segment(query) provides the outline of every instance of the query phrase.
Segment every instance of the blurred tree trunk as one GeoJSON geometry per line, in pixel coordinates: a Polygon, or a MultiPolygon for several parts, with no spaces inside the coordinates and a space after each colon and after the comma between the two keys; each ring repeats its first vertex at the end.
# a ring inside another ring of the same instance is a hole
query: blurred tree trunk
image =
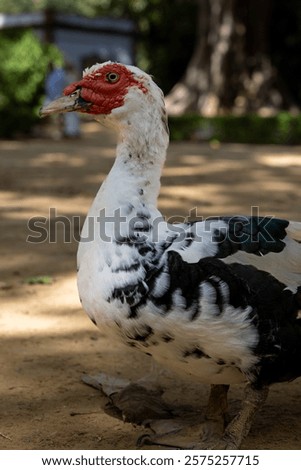
{"type": "Polygon", "coordinates": [[[282,85],[269,57],[269,27],[274,0],[198,0],[199,7],[198,14],[198,34],[193,54],[183,78],[173,88],[166,99],[168,112],[174,115],[186,112],[197,112],[209,117],[227,112],[238,114],[250,112],[258,112],[264,115],[274,114],[277,110],[290,108],[293,104],[287,92],[282,85]]]}

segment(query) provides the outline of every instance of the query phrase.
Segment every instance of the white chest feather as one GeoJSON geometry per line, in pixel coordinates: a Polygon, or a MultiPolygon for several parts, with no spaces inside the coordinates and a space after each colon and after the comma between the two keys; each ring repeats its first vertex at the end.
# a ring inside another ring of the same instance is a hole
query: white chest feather
{"type": "MultiPolygon", "coordinates": [[[[137,298],[132,301],[139,304],[139,288],[145,284],[145,270],[131,247],[123,246],[102,250],[99,244],[94,243],[81,259],[78,281],[79,290],[84,309],[101,330],[115,341],[122,342],[147,354],[167,368],[173,369],[179,374],[193,376],[206,383],[235,383],[246,379],[243,374],[255,366],[257,359],[253,352],[258,340],[257,331],[250,319],[251,307],[235,308],[226,302],[227,296],[227,286],[222,286],[225,302],[221,311],[216,302],[216,293],[210,283],[202,282],[199,287],[198,315],[194,318],[195,305],[187,309],[187,303],[180,290],[173,291],[172,304],[168,308],[155,302],[151,297],[133,312],[128,303],[121,295],[111,293],[130,285],[137,298]],[[129,267],[136,263],[135,269],[117,269],[121,265],[125,266],[127,262],[129,267]]],[[[169,287],[169,275],[166,271],[154,285],[153,294],[164,299],[164,295],[169,287]]]]}

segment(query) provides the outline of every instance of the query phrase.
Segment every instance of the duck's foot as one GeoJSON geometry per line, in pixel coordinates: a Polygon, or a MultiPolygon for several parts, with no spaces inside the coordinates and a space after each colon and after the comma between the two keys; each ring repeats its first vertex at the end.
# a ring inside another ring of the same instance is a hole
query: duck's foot
{"type": "Polygon", "coordinates": [[[212,443],[222,435],[223,421],[222,419],[215,421],[206,419],[200,424],[201,419],[200,414],[190,412],[185,415],[168,421],[164,420],[149,422],[147,432],[138,437],[137,444],[138,447],[151,446],[155,446],[164,448],[187,449],[203,449],[210,448],[212,443]]]}
{"type": "Polygon", "coordinates": [[[229,387],[228,385],[211,385],[211,389],[208,404],[206,409],[205,416],[202,417],[200,412],[192,410],[188,412],[178,410],[178,417],[167,422],[163,420],[158,421],[154,420],[148,423],[149,431],[138,438],[137,446],[158,446],[167,448],[190,449],[202,448],[203,449],[212,448],[215,442],[221,439],[225,428],[225,424],[227,407],[227,394],[229,387]]]}
{"type": "Polygon", "coordinates": [[[123,420],[135,424],[142,424],[149,420],[168,419],[173,417],[172,409],[162,398],[162,389],[158,387],[155,389],[153,385],[148,389],[138,383],[132,383],[126,380],[106,375],[101,373],[96,376],[90,376],[86,375],[82,378],[85,383],[100,390],[102,398],[106,400],[102,407],[106,413],[123,420]]]}
{"type": "MultiPolygon", "coordinates": [[[[255,412],[262,406],[266,399],[268,394],[268,388],[256,389],[250,385],[246,387],[244,400],[240,411],[227,426],[224,431],[222,430],[223,420],[222,412],[218,417],[218,406],[212,407],[219,394],[224,402],[225,395],[222,388],[217,388],[222,386],[212,386],[211,393],[207,410],[207,420],[203,423],[183,426],[177,430],[163,434],[157,433],[152,424],[153,434],[144,434],[137,443],[141,446],[155,446],[168,448],[187,449],[205,449],[234,450],[239,449],[243,439],[246,437],[250,429],[255,412]],[[215,412],[210,417],[210,412],[215,408],[215,412]]],[[[220,411],[224,408],[221,406],[220,411]]],[[[175,420],[171,422],[174,424],[175,420]]]]}

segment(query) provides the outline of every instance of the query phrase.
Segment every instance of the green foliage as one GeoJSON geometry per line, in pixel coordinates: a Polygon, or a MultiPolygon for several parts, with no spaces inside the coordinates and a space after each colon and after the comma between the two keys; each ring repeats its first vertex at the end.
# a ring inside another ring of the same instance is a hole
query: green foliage
{"type": "Polygon", "coordinates": [[[233,116],[220,116],[211,118],[207,118],[196,115],[186,115],[179,117],[170,117],[169,122],[172,140],[188,140],[192,138],[198,138],[203,141],[247,143],[258,144],[301,144],[301,115],[295,116],[284,112],[272,117],[261,117],[257,115],[233,116]]]}
{"type": "Polygon", "coordinates": [[[0,36],[0,119],[1,123],[0,130],[0,136],[4,136],[9,137],[16,133],[20,132],[24,133],[29,132],[34,122],[38,120],[38,110],[41,105],[43,93],[43,87],[47,69],[49,62],[52,61],[58,64],[62,62],[61,54],[55,46],[42,44],[35,34],[29,30],[24,31],[2,32],[0,36]]]}
{"type": "Polygon", "coordinates": [[[49,285],[53,284],[53,279],[51,276],[45,275],[41,275],[43,276],[33,276],[25,279],[24,282],[25,284],[32,285],[49,285]]]}

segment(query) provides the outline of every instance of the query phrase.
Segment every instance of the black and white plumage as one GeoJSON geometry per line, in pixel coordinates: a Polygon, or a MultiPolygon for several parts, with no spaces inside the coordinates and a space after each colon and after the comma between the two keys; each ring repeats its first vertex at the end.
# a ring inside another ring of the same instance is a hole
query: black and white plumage
{"type": "Polygon", "coordinates": [[[160,364],[185,376],[193,376],[198,380],[212,385],[212,403],[217,385],[225,396],[227,389],[226,385],[247,381],[246,397],[241,411],[227,427],[217,446],[227,448],[237,448],[250,427],[253,414],[266,399],[268,386],[273,383],[294,379],[301,375],[301,320],[297,317],[301,304],[301,223],[281,219],[239,216],[214,218],[201,222],[171,225],[164,220],[157,208],[161,172],[168,144],[168,132],[163,95],[150,76],[135,67],[107,62],[85,70],[82,80],[67,87],[64,97],[52,103],[42,110],[42,115],[75,110],[92,114],[103,124],[114,128],[118,135],[116,159],[110,173],[98,192],[86,219],[78,252],[78,287],[83,306],[94,323],[114,341],[121,342],[151,356],[160,364]]]}

